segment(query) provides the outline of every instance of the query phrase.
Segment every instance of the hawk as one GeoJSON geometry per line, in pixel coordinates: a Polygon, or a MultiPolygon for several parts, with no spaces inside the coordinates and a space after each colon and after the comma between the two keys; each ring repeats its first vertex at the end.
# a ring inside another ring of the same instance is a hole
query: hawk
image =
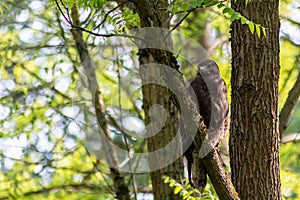
{"type": "MultiPolygon", "coordinates": [[[[189,92],[194,95],[197,99],[193,99],[197,105],[201,116],[203,117],[204,123],[208,129],[206,138],[202,145],[204,144],[209,146],[211,150],[215,147],[217,147],[219,143],[225,136],[228,130],[230,118],[229,117],[229,109],[226,85],[220,74],[218,66],[213,60],[205,60],[198,65],[198,72],[194,79],[190,80],[189,92]]],[[[199,188],[201,191],[206,186],[207,180],[207,173],[199,154],[197,158],[193,157],[193,153],[195,146],[193,139],[189,133],[186,133],[185,125],[181,119],[180,121],[180,132],[182,137],[183,153],[187,161],[188,177],[191,186],[199,188]]],[[[201,147],[200,152],[205,156],[210,151],[204,152],[201,147]]]]}

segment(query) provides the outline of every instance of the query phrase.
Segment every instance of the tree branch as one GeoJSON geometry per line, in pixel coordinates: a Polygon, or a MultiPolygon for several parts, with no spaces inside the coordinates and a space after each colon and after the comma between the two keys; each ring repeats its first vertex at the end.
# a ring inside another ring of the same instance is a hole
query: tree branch
{"type": "Polygon", "coordinates": [[[180,25],[189,15],[189,14],[195,10],[197,9],[195,8],[192,9],[188,11],[187,12],[182,18],[183,19],[179,19],[181,20],[171,29],[169,33],[166,37],[168,37],[170,33],[180,26],[180,25]]]}
{"type": "Polygon", "coordinates": [[[281,17],[280,15],[281,19],[287,20],[289,22],[294,25],[299,26],[300,24],[300,22],[297,21],[292,19],[293,18],[290,18],[286,16],[281,15],[281,17]]]}
{"type": "Polygon", "coordinates": [[[297,79],[293,87],[290,91],[287,99],[282,110],[281,111],[279,117],[279,127],[280,137],[282,140],[284,132],[288,126],[289,123],[292,116],[293,116],[294,110],[298,102],[300,95],[300,71],[297,78],[297,79]]]}
{"type": "Polygon", "coordinates": [[[228,173],[224,170],[222,158],[220,156],[217,149],[213,149],[203,160],[203,162],[205,166],[208,173],[210,179],[217,193],[219,198],[223,200],[229,199],[235,200],[239,199],[236,191],[229,177],[228,173]]]}
{"type": "MultiPolygon", "coordinates": [[[[220,2],[213,2],[207,5],[203,4],[197,7],[189,9],[190,10],[185,11],[186,13],[179,21],[178,23],[174,25],[174,26],[167,35],[166,38],[171,34],[171,32],[178,28],[181,24],[190,14],[191,13],[197,9],[207,7],[213,6],[217,4],[218,3],[220,2]]],[[[177,14],[182,13],[180,12],[182,11],[175,13],[177,14]]]]}
{"type": "MultiPolygon", "coordinates": [[[[174,76],[169,84],[176,82],[177,84],[177,88],[181,93],[180,97],[181,99],[182,105],[189,105],[189,109],[181,109],[182,115],[185,116],[192,116],[186,118],[182,117],[184,124],[190,125],[185,127],[188,133],[193,133],[196,125],[198,132],[194,138],[195,148],[193,155],[200,157],[199,156],[199,151],[203,145],[208,145],[203,142],[207,133],[207,129],[204,123],[203,117],[198,113],[197,107],[195,103],[190,96],[186,90],[183,78],[179,76],[174,76]]],[[[222,164],[222,159],[214,147],[204,158],[202,158],[204,165],[211,180],[214,188],[218,195],[220,199],[225,200],[239,200],[238,195],[234,187],[228,174],[225,170],[222,164]]]]}
{"type": "Polygon", "coordinates": [[[81,184],[74,184],[58,186],[54,186],[49,188],[44,188],[40,190],[32,191],[25,193],[24,192],[24,196],[27,196],[39,194],[53,192],[62,191],[60,190],[66,191],[75,192],[73,191],[80,192],[82,189],[82,193],[83,191],[87,192],[84,190],[88,189],[94,193],[96,193],[93,191],[97,191],[102,190],[98,193],[104,192],[103,193],[107,192],[104,190],[99,186],[90,184],[83,183],[81,184]]]}
{"type": "Polygon", "coordinates": [[[104,23],[107,19],[107,18],[109,15],[111,13],[120,7],[127,3],[128,2],[123,2],[119,4],[114,8],[109,11],[105,14],[103,20],[98,24],[100,25],[98,25],[94,28],[92,29],[94,30],[98,28],[102,25],[104,24],[104,23]]]}
{"type": "Polygon", "coordinates": [[[296,142],[300,141],[300,133],[296,133],[292,134],[285,136],[281,139],[281,143],[296,142]]]}
{"type": "MultiPolygon", "coordinates": [[[[55,2],[59,10],[63,17],[66,21],[71,27],[71,28],[86,32],[95,36],[104,37],[123,37],[132,39],[136,39],[140,40],[145,41],[144,39],[131,35],[125,34],[119,34],[115,33],[107,34],[102,34],[96,33],[92,31],[86,29],[82,27],[81,27],[75,23],[65,15],[57,0],[55,0],[55,2]]],[[[67,14],[69,17],[69,13],[67,8],[66,7],[67,14]]]]}
{"type": "MultiPolygon", "coordinates": [[[[105,106],[102,98],[100,89],[97,82],[95,70],[95,65],[91,57],[86,43],[83,39],[82,32],[78,29],[73,27],[71,31],[74,39],[76,43],[76,48],[80,58],[82,64],[83,64],[84,68],[88,81],[88,87],[92,95],[92,100],[95,107],[96,117],[97,117],[98,127],[100,135],[102,141],[103,149],[106,155],[106,160],[110,167],[110,171],[113,181],[117,198],[121,200],[130,200],[129,190],[125,182],[124,176],[120,172],[118,169],[118,162],[116,154],[110,142],[105,142],[105,137],[110,139],[110,134],[107,121],[105,117],[105,106]]],[[[79,15],[78,10],[76,6],[73,6],[71,16],[75,26],[79,25],[79,15]]]]}

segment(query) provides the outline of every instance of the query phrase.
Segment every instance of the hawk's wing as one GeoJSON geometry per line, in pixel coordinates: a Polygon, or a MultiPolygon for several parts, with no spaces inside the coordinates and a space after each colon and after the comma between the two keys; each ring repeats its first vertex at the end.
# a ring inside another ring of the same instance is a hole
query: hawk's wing
{"type": "MultiPolygon", "coordinates": [[[[190,82],[190,93],[194,93],[196,95],[190,95],[198,98],[193,100],[198,104],[199,112],[203,118],[204,122],[208,129],[208,133],[203,146],[208,147],[204,153],[209,153],[211,149],[215,147],[220,141],[224,137],[228,130],[229,118],[229,109],[227,97],[227,91],[225,83],[221,77],[219,71],[217,64],[211,60],[207,60],[199,64],[198,69],[199,72],[194,79],[190,82]]],[[[191,179],[191,172],[193,181],[194,182],[190,184],[195,186],[201,190],[205,187],[207,180],[207,172],[199,155],[199,149],[195,149],[194,142],[188,148],[184,147],[185,151],[184,154],[187,159],[188,164],[189,180],[191,179]]],[[[189,134],[185,132],[185,129],[183,123],[181,125],[183,141],[187,140],[188,141],[192,139],[189,134]]],[[[182,145],[186,144],[184,141],[182,145]]]]}

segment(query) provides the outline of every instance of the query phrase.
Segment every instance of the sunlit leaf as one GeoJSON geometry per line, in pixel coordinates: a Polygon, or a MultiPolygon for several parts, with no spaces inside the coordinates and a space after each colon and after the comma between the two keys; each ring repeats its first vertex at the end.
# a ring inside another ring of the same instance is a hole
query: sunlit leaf
{"type": "Polygon", "coordinates": [[[249,28],[252,34],[254,33],[254,23],[250,21],[248,25],[249,28]]]}
{"type": "Polygon", "coordinates": [[[241,19],[241,23],[242,25],[247,23],[247,18],[243,17],[245,16],[240,16],[242,17],[239,19],[241,19]]]}
{"type": "Polygon", "coordinates": [[[164,182],[165,183],[169,183],[170,177],[165,176],[164,178],[163,176],[164,182]]]}
{"type": "Polygon", "coordinates": [[[263,34],[266,38],[266,28],[265,27],[261,27],[263,32],[263,34]]]}
{"type": "Polygon", "coordinates": [[[240,13],[236,12],[234,12],[230,17],[230,21],[232,22],[236,20],[240,19],[241,15],[240,13]]]}
{"type": "Polygon", "coordinates": [[[176,181],[172,179],[169,181],[169,186],[172,187],[176,184],[176,181]]]}
{"type": "Polygon", "coordinates": [[[183,189],[181,185],[177,185],[179,186],[176,186],[174,190],[174,194],[177,194],[183,189]]]}
{"type": "Polygon", "coordinates": [[[228,7],[226,7],[225,9],[224,7],[223,14],[228,13],[230,15],[232,15],[234,12],[234,10],[228,7]]]}
{"type": "Polygon", "coordinates": [[[260,38],[261,34],[260,26],[256,24],[255,27],[258,38],[260,38]]]}

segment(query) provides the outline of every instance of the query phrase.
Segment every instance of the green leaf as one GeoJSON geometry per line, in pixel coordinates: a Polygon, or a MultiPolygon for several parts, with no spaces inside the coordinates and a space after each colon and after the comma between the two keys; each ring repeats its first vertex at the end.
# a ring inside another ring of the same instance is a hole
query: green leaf
{"type": "Polygon", "coordinates": [[[176,186],[174,190],[174,194],[178,194],[182,189],[182,186],[180,185],[178,186],[176,186]]]}
{"type": "Polygon", "coordinates": [[[247,23],[248,20],[246,20],[248,19],[243,16],[241,16],[240,20],[241,18],[241,23],[242,25],[247,23]]]}
{"type": "Polygon", "coordinates": [[[4,10],[9,8],[7,3],[9,2],[3,2],[5,3],[1,2],[0,3],[0,14],[3,14],[4,10]],[[3,8],[4,8],[4,9],[3,10],[3,8]]]}
{"type": "Polygon", "coordinates": [[[183,197],[183,200],[184,198],[188,192],[187,190],[183,189],[180,191],[180,196],[183,197]]]}
{"type": "Polygon", "coordinates": [[[226,7],[225,9],[224,7],[223,14],[228,13],[230,15],[232,15],[234,13],[233,9],[232,9],[228,7],[226,7]]]}
{"type": "Polygon", "coordinates": [[[239,12],[235,12],[231,15],[230,20],[232,22],[236,20],[241,18],[241,14],[239,12]]]}
{"type": "Polygon", "coordinates": [[[230,8],[226,7],[225,7],[222,12],[224,14],[229,12],[230,8]]]}
{"type": "Polygon", "coordinates": [[[74,4],[74,0],[70,0],[68,1],[64,1],[65,5],[69,8],[72,8],[74,4]]]}
{"type": "Polygon", "coordinates": [[[174,13],[178,12],[179,8],[179,7],[180,6],[175,4],[172,10],[173,14],[174,13]]]}
{"type": "Polygon", "coordinates": [[[250,30],[253,35],[254,32],[254,23],[250,21],[248,25],[250,30]]]}
{"type": "Polygon", "coordinates": [[[172,179],[171,179],[169,183],[169,186],[172,187],[176,184],[176,181],[172,179]]]}
{"type": "Polygon", "coordinates": [[[263,32],[263,34],[266,38],[266,28],[265,27],[261,27],[263,32]]]}
{"type": "Polygon", "coordinates": [[[167,12],[173,12],[173,7],[175,6],[171,5],[173,6],[169,6],[166,11],[167,12]]]}
{"type": "Polygon", "coordinates": [[[210,0],[203,0],[204,4],[204,7],[208,6],[211,2],[210,0]]]}
{"type": "Polygon", "coordinates": [[[163,176],[164,182],[165,183],[169,183],[170,177],[165,176],[164,178],[163,176]]]}
{"type": "Polygon", "coordinates": [[[223,4],[222,2],[217,5],[217,6],[219,9],[225,6],[225,4],[223,4]]]}
{"type": "Polygon", "coordinates": [[[192,0],[190,3],[190,5],[194,8],[196,8],[198,6],[199,0],[192,0]]]}
{"type": "Polygon", "coordinates": [[[188,9],[188,5],[185,1],[181,6],[181,10],[186,12],[188,9]]]}
{"type": "Polygon", "coordinates": [[[260,29],[260,25],[256,24],[255,26],[256,30],[256,32],[259,39],[261,35],[260,29]]]}

